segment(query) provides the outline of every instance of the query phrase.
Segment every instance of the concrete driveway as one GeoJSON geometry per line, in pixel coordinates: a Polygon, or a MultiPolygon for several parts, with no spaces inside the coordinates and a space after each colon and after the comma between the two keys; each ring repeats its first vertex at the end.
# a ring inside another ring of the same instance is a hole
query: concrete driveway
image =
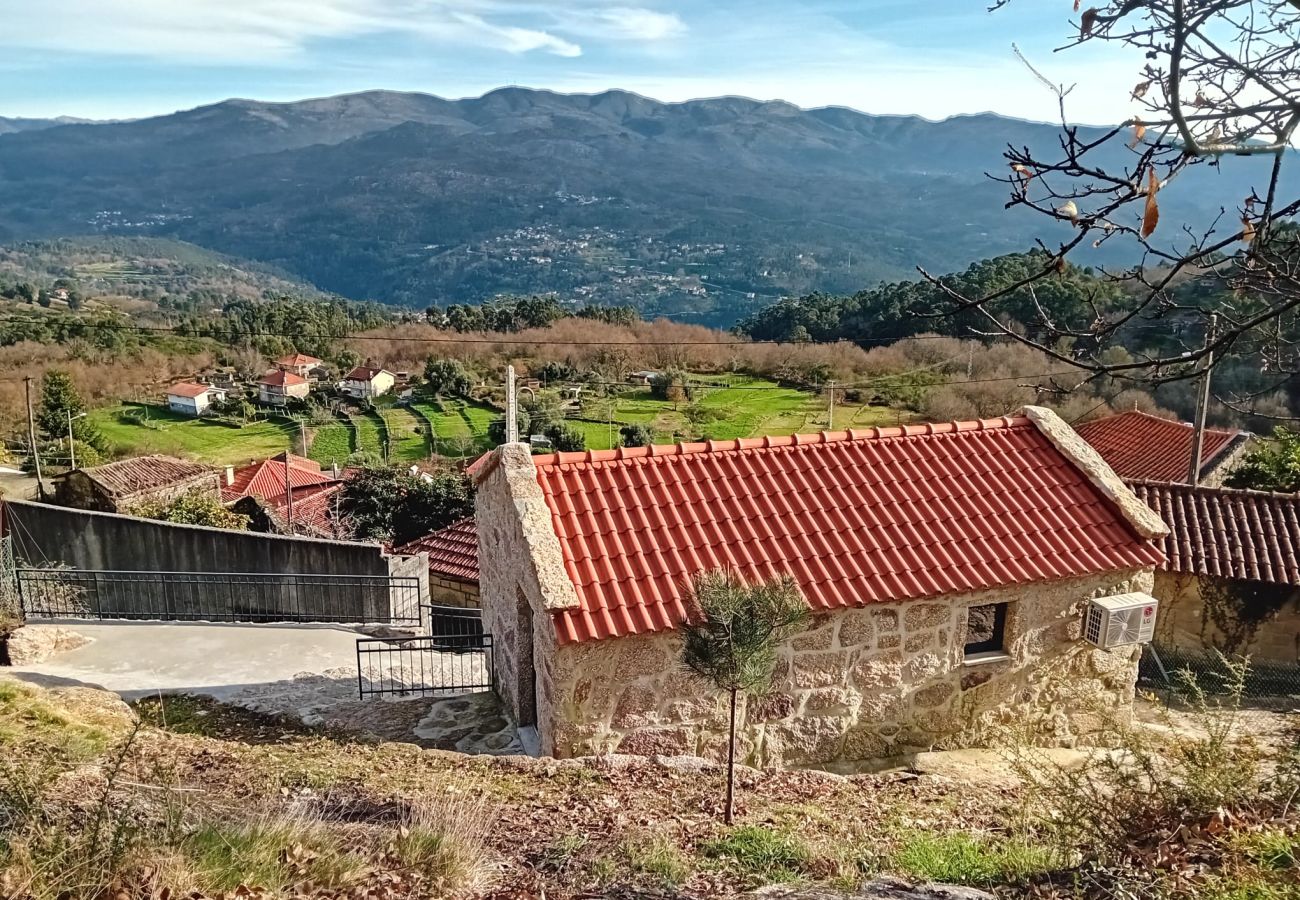
{"type": "MultiPolygon", "coordinates": [[[[4,668],[7,675],[45,686],[87,686],[112,691],[128,701],[160,694],[198,694],[258,712],[293,716],[310,725],[326,725],[465,752],[518,753],[523,749],[492,694],[451,691],[440,697],[395,695],[359,700],[356,640],[365,634],[346,625],[277,623],[271,624],[68,620],[28,623],[23,630],[72,631],[90,642],[54,654],[44,661],[4,668]]],[[[467,684],[481,681],[466,667],[483,664],[454,653],[429,653],[406,668],[375,671],[368,661],[362,675],[399,684],[415,683],[437,670],[441,661],[467,684]]]]}

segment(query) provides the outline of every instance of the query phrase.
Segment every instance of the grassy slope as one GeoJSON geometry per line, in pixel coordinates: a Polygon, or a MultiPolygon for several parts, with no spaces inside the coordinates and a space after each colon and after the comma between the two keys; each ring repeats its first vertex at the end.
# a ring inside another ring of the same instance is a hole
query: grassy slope
{"type": "Polygon", "coordinates": [[[91,419],[113,446],[120,452],[137,455],[160,453],[190,457],[214,465],[237,464],[283,452],[291,446],[297,427],[285,422],[261,422],[237,429],[172,413],[164,407],[148,406],[150,420],[160,424],[155,428],[142,426],[123,420],[123,413],[138,406],[121,405],[96,410],[91,413],[91,419]]]}
{"type": "Polygon", "coordinates": [[[390,457],[392,462],[414,462],[428,459],[429,451],[423,423],[405,407],[394,406],[382,411],[392,443],[390,450],[390,457]]]}
{"type": "Polygon", "coordinates": [[[342,422],[338,422],[309,429],[313,434],[309,457],[325,466],[337,461],[341,466],[355,450],[353,442],[353,431],[342,422]]]}
{"type": "Polygon", "coordinates": [[[356,427],[356,437],[357,451],[378,455],[383,453],[382,425],[377,413],[363,413],[349,416],[356,427]]]}

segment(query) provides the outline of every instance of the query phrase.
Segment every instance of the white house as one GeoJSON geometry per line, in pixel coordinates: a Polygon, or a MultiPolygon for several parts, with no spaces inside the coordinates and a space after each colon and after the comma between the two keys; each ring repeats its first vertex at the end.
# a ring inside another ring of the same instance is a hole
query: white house
{"type": "Polygon", "coordinates": [[[364,399],[381,396],[392,390],[396,382],[396,376],[391,372],[381,367],[377,367],[370,362],[352,369],[345,377],[341,385],[342,391],[355,398],[364,399]]]}
{"type": "Polygon", "coordinates": [[[259,398],[260,402],[279,406],[283,406],[293,399],[305,399],[310,391],[310,383],[306,378],[284,369],[276,369],[264,376],[259,382],[259,398]]]}
{"type": "Polygon", "coordinates": [[[213,403],[224,400],[227,392],[223,389],[210,385],[191,382],[181,382],[170,387],[167,394],[168,406],[171,411],[190,416],[201,416],[209,411],[213,403]]]}

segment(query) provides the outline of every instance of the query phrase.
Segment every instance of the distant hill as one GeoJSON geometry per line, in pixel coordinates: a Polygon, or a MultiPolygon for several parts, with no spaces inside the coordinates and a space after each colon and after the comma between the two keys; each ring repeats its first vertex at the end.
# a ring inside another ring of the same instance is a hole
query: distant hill
{"type": "MultiPolygon", "coordinates": [[[[915,117],[871,116],[840,108],[812,109],[730,97],[666,104],[621,91],[581,96],[512,88],[457,102],[420,94],[373,92],[291,103],[233,100],[166,116],[128,122],[69,125],[0,135],[0,241],[88,233],[169,236],[239,257],[260,260],[346,296],[417,306],[481,300],[498,293],[559,292],[564,299],[635,304],[643,310],[726,324],[781,295],[817,290],[850,291],[911,274],[917,264],[941,271],[960,269],[973,260],[1024,249],[1043,232],[1041,219],[1003,209],[1006,191],[984,173],[1006,170],[1000,152],[1008,144],[1055,148],[1058,128],[985,114],[931,122],[915,117]]],[[[1162,229],[1240,202],[1267,163],[1236,159],[1190,173],[1162,194],[1162,229]]],[[[1127,150],[1116,146],[1111,163],[1122,167],[1127,150]]]]}
{"type": "Polygon", "coordinates": [[[19,132],[40,130],[61,125],[89,123],[91,120],[63,116],[49,119],[15,118],[0,117],[0,135],[19,132]]]}
{"type": "Polygon", "coordinates": [[[104,236],[20,242],[0,247],[0,286],[24,282],[46,288],[59,279],[71,280],[83,294],[134,296],[153,300],[167,295],[185,297],[195,292],[250,299],[272,296],[320,297],[322,293],[313,286],[262,263],[239,260],[194,245],[168,239],[125,236],[104,236]]]}

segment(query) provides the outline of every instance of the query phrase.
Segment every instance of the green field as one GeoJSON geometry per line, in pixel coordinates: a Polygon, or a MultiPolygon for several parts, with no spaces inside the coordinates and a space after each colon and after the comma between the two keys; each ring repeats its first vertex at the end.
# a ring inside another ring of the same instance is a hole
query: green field
{"type": "Polygon", "coordinates": [[[307,456],[327,467],[335,462],[341,465],[355,452],[352,429],[343,422],[339,421],[312,428],[311,448],[307,456]]]}
{"type": "Polygon", "coordinates": [[[358,452],[382,456],[384,447],[383,432],[383,425],[377,413],[371,412],[352,414],[350,418],[356,428],[356,448],[358,452]]]}
{"type": "Polygon", "coordinates": [[[429,459],[429,446],[424,432],[426,427],[422,421],[409,410],[401,406],[394,406],[380,411],[385,420],[391,443],[390,462],[414,462],[429,459]]]}
{"type": "Polygon", "coordinates": [[[290,448],[297,429],[289,422],[258,422],[238,429],[174,413],[160,405],[124,404],[92,411],[89,416],[117,453],[136,455],[156,453],[189,457],[215,465],[240,464],[274,455],[290,448]],[[146,426],[124,419],[126,411],[146,409],[151,426],[146,426]]]}
{"type": "Polygon", "coordinates": [[[433,399],[422,398],[411,404],[432,423],[439,453],[450,456],[475,455],[489,449],[488,429],[491,422],[500,416],[499,412],[487,406],[458,398],[447,398],[433,399]]]}

